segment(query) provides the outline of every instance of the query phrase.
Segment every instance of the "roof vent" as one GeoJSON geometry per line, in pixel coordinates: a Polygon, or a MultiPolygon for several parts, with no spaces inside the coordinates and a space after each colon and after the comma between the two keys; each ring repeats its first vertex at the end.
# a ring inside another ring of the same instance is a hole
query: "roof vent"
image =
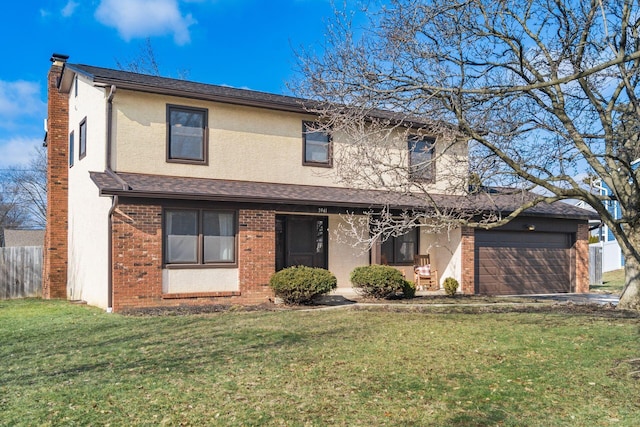
{"type": "Polygon", "coordinates": [[[50,59],[51,62],[53,62],[53,65],[57,65],[60,66],[64,64],[67,60],[69,57],[69,55],[60,54],[56,53],[53,53],[50,59]]]}

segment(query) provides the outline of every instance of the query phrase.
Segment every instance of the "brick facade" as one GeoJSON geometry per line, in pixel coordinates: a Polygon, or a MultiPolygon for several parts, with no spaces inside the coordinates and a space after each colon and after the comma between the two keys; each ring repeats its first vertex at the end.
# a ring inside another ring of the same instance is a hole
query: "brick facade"
{"type": "Polygon", "coordinates": [[[275,212],[260,210],[239,210],[238,252],[240,292],[208,292],[186,293],[163,295],[162,284],[162,206],[152,202],[124,202],[119,204],[113,215],[112,239],[113,243],[113,311],[128,309],[165,306],[220,304],[259,304],[267,301],[274,296],[268,285],[269,277],[275,272],[275,212]]]}
{"type": "Polygon", "coordinates": [[[249,303],[257,303],[264,302],[274,295],[268,285],[271,276],[275,271],[275,220],[276,216],[274,210],[240,210],[239,219],[239,270],[241,291],[244,295],[243,300],[249,303]]]}
{"type": "Polygon", "coordinates": [[[46,225],[44,245],[43,274],[43,298],[67,298],[67,280],[68,246],[67,238],[68,212],[68,96],[58,91],[58,81],[62,71],[62,61],[56,61],[52,65],[48,75],[48,96],[47,141],[48,148],[47,159],[48,163],[47,176],[47,202],[46,225]]]}
{"type": "Polygon", "coordinates": [[[576,275],[575,292],[578,293],[585,293],[589,292],[590,281],[589,274],[589,248],[588,239],[589,235],[588,224],[584,223],[578,225],[577,228],[575,248],[576,275]]]}
{"type": "Polygon", "coordinates": [[[460,286],[462,294],[474,294],[475,292],[475,229],[468,227],[462,227],[461,231],[462,239],[461,243],[462,271],[462,282],[460,286]]]}
{"type": "Polygon", "coordinates": [[[162,211],[161,206],[154,204],[119,204],[113,215],[112,238],[112,255],[113,264],[112,268],[113,310],[118,311],[124,308],[138,308],[162,305],[162,211]]]}

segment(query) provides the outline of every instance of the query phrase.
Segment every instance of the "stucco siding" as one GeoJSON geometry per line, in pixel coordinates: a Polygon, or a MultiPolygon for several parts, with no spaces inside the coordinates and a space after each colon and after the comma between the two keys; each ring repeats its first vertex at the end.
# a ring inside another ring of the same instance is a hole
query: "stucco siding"
{"type": "Polygon", "coordinates": [[[351,287],[350,276],[352,270],[356,267],[370,264],[369,259],[369,251],[365,249],[362,245],[356,245],[355,242],[350,243],[343,235],[339,238],[336,232],[340,225],[344,220],[338,215],[329,215],[329,223],[328,228],[329,238],[328,269],[336,276],[339,288],[351,287]]]}
{"type": "Polygon", "coordinates": [[[462,242],[461,230],[459,228],[447,231],[436,234],[429,233],[427,230],[421,230],[420,239],[420,254],[430,254],[431,261],[437,270],[440,284],[448,277],[452,277],[462,284],[462,261],[461,240],[462,242]]]}
{"type": "Polygon", "coordinates": [[[129,172],[206,178],[319,185],[336,185],[331,178],[324,176],[326,169],[302,166],[302,119],[308,120],[310,116],[217,103],[211,103],[136,93],[121,91],[115,99],[117,144],[116,169],[120,172],[129,172]],[[166,162],[166,104],[204,108],[208,110],[208,165],[197,165],[166,162]]]}
{"type": "Polygon", "coordinates": [[[105,170],[105,141],[106,137],[105,116],[106,95],[103,89],[94,87],[87,83],[83,77],[78,77],[78,97],[75,96],[75,88],[72,88],[69,99],[69,132],[74,132],[74,164],[69,170],[69,210],[68,237],[69,249],[67,293],[70,300],[83,300],[92,305],[106,308],[108,300],[107,290],[108,272],[107,258],[108,238],[108,213],[112,199],[99,197],[96,186],[89,178],[89,171],[105,170]],[[79,129],[80,122],[86,118],[86,156],[80,160],[79,155],[80,140],[79,129]]]}
{"type": "MultiPolygon", "coordinates": [[[[315,119],[310,115],[243,106],[132,92],[120,89],[114,100],[115,120],[114,124],[117,146],[114,150],[114,169],[120,172],[127,172],[203,178],[329,186],[346,186],[351,184],[338,180],[338,167],[328,168],[303,165],[302,121],[315,119]],[[208,155],[206,164],[198,165],[167,162],[167,141],[166,110],[168,104],[206,109],[208,117],[208,155]]],[[[440,166],[436,167],[436,183],[427,188],[441,192],[457,191],[460,187],[460,178],[466,179],[466,173],[458,173],[466,169],[466,143],[452,146],[445,140],[436,144],[440,166]]],[[[393,162],[399,165],[398,171],[402,173],[407,160],[406,150],[407,146],[406,135],[399,131],[387,136],[393,149],[385,154],[395,153],[393,162]]],[[[338,131],[332,134],[334,158],[342,159],[349,139],[338,131]]]]}

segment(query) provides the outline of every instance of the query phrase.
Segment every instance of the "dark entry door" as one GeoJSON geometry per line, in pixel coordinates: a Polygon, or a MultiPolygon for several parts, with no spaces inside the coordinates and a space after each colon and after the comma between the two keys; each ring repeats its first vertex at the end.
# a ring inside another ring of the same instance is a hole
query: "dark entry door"
{"type": "Polygon", "coordinates": [[[309,216],[279,215],[276,219],[276,269],[280,270],[287,267],[301,265],[312,267],[327,268],[327,217],[309,216]]]}

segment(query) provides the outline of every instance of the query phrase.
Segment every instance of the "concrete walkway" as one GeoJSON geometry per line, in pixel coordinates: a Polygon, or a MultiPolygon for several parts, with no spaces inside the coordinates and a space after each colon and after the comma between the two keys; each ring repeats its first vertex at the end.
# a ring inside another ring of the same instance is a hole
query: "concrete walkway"
{"type": "Polygon", "coordinates": [[[579,294],[563,293],[561,294],[529,295],[520,295],[520,297],[530,297],[539,300],[546,300],[558,302],[569,302],[577,304],[586,304],[593,303],[602,305],[609,304],[617,305],[619,301],[619,295],[615,294],[603,294],[595,293],[579,294]]]}
{"type": "MultiPolygon", "coordinates": [[[[481,303],[474,303],[470,304],[464,303],[449,303],[445,304],[431,303],[420,304],[394,303],[392,300],[384,303],[369,303],[360,301],[360,297],[354,288],[338,288],[330,294],[320,297],[316,302],[327,307],[335,307],[348,306],[357,304],[362,306],[375,305],[401,305],[406,307],[413,305],[446,306],[477,306],[488,305],[492,306],[501,305],[530,305],[543,304],[549,302],[581,304],[617,305],[619,301],[619,296],[614,294],[604,294],[592,293],[584,294],[568,293],[556,294],[514,295],[504,296],[504,298],[529,298],[533,301],[514,302],[512,301],[501,302],[481,303]]],[[[434,292],[417,291],[416,296],[445,295],[444,290],[434,292]]],[[[497,295],[497,299],[502,298],[497,295]]]]}

